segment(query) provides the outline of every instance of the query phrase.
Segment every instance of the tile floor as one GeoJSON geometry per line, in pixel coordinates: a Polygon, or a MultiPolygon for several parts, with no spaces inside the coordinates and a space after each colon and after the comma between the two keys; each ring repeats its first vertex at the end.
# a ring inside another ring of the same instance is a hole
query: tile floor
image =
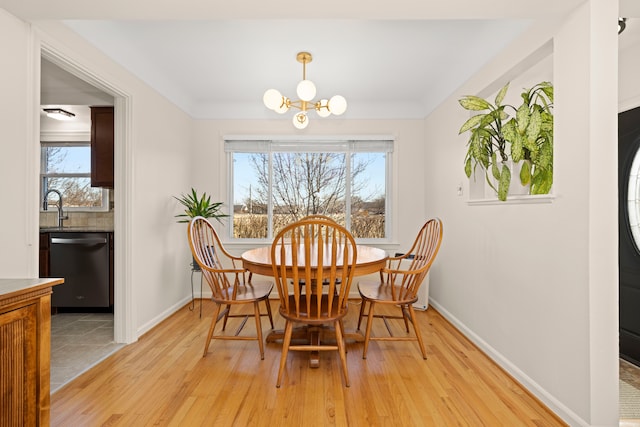
{"type": "Polygon", "coordinates": [[[50,381],[51,393],[55,391],[124,346],[124,344],[116,344],[113,339],[113,313],[59,313],[51,316],[51,377],[50,381]]]}

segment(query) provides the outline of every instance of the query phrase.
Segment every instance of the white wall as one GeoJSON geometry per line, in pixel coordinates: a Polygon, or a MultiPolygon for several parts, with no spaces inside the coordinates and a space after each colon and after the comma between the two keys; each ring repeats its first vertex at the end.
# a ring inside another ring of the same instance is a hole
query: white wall
{"type": "MultiPolygon", "coordinates": [[[[638,55],[640,48],[640,44],[634,44],[620,50],[619,65],[619,111],[625,111],[640,106],[640,82],[638,78],[640,75],[640,55],[638,55]]],[[[640,18],[629,19],[629,25],[640,25],[640,18]]],[[[625,34],[624,32],[621,36],[622,38],[625,34]]]]}
{"type": "Polygon", "coordinates": [[[37,150],[34,141],[34,115],[29,113],[28,108],[34,97],[32,84],[33,73],[30,67],[33,61],[33,51],[29,29],[22,22],[0,9],[0,39],[1,65],[0,92],[3,98],[0,107],[0,186],[2,197],[2,206],[0,213],[0,278],[33,277],[38,273],[37,255],[38,251],[37,216],[37,192],[30,191],[37,182],[36,170],[37,150]]]}
{"type": "Polygon", "coordinates": [[[501,365],[572,425],[617,425],[617,170],[615,33],[601,28],[608,16],[615,23],[615,12],[601,0],[595,0],[582,7],[557,27],[551,23],[534,29],[500,55],[426,119],[426,139],[431,156],[427,168],[427,184],[430,196],[425,201],[428,209],[441,208],[444,222],[444,240],[436,268],[432,271],[430,295],[433,305],[463,330],[501,365]],[[496,84],[495,79],[554,36],[555,134],[553,203],[468,205],[465,197],[457,197],[454,190],[460,182],[467,183],[462,164],[466,150],[466,136],[457,136],[457,130],[469,116],[456,102],[462,95],[479,93],[496,84]]]}

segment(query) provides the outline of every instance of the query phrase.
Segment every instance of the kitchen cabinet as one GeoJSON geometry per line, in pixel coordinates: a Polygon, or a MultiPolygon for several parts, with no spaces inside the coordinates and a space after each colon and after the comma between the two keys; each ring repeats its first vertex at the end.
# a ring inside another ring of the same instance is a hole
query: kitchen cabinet
{"type": "Polygon", "coordinates": [[[49,233],[40,233],[39,252],[39,277],[50,277],[49,262],[49,233]]]}
{"type": "Polygon", "coordinates": [[[91,187],[100,187],[113,188],[114,182],[114,107],[91,107],[91,187]]]}
{"type": "Polygon", "coordinates": [[[50,299],[53,286],[63,283],[63,279],[0,279],[0,350],[0,409],[0,426],[48,426],[50,422],[50,330],[51,326],[50,309],[50,299]]]}

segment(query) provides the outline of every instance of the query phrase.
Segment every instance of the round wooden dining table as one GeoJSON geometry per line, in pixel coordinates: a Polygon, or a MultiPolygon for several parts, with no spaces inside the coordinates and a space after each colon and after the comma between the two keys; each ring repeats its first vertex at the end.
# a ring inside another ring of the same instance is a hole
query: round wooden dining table
{"type": "MultiPolygon", "coordinates": [[[[357,245],[357,261],[354,276],[362,276],[378,272],[387,265],[388,254],[382,249],[361,245],[357,245]]],[[[248,250],[241,255],[243,265],[250,273],[273,277],[273,265],[271,257],[271,246],[267,246],[248,250]]],[[[294,331],[294,338],[308,339],[312,342],[317,342],[321,339],[319,333],[327,328],[304,327],[294,331]]],[[[266,338],[266,342],[272,342],[282,339],[284,335],[282,330],[270,331],[266,338]]],[[[309,363],[310,367],[315,368],[319,366],[319,356],[318,352],[311,352],[309,363]]],[[[345,331],[344,338],[359,341],[363,341],[364,337],[357,332],[347,333],[345,331]]],[[[291,264],[291,259],[284,260],[287,266],[291,264]]],[[[277,261],[277,266],[281,266],[279,258],[277,261]]],[[[300,261],[305,257],[299,257],[300,261]]],[[[280,253],[279,249],[275,253],[280,253]]]]}
{"type": "MultiPolygon", "coordinates": [[[[384,267],[388,258],[386,251],[373,247],[361,245],[357,245],[357,263],[354,276],[360,276],[378,272],[384,267]]],[[[248,250],[241,255],[244,267],[252,273],[267,276],[273,276],[273,268],[271,256],[271,246],[267,246],[248,250]]],[[[327,259],[325,264],[329,264],[331,260],[327,259]]],[[[301,254],[304,250],[304,246],[301,246],[301,254]]],[[[291,259],[285,260],[290,265],[291,259]]],[[[280,266],[280,260],[278,259],[277,265],[280,266]]],[[[330,251],[325,251],[326,254],[330,254],[330,251]]],[[[304,257],[299,257],[300,260],[304,260],[304,257]]],[[[277,253],[281,252],[278,249],[277,253]]]]}

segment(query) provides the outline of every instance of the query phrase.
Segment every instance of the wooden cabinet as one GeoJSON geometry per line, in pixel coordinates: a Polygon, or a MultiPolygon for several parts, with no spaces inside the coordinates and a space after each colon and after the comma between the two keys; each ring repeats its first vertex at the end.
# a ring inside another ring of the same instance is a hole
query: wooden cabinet
{"type": "Polygon", "coordinates": [[[62,283],[64,279],[0,279],[0,426],[47,426],[50,421],[50,332],[51,326],[50,309],[50,297],[53,286],[62,283]]]}
{"type": "Polygon", "coordinates": [[[50,250],[49,233],[40,233],[39,246],[39,277],[49,277],[50,273],[49,248],[50,250]]]}
{"type": "Polygon", "coordinates": [[[91,107],[91,187],[100,187],[113,188],[114,178],[114,107],[91,107]]]}
{"type": "Polygon", "coordinates": [[[114,233],[109,233],[109,271],[110,275],[109,282],[109,304],[112,309],[114,305],[114,233]]]}

